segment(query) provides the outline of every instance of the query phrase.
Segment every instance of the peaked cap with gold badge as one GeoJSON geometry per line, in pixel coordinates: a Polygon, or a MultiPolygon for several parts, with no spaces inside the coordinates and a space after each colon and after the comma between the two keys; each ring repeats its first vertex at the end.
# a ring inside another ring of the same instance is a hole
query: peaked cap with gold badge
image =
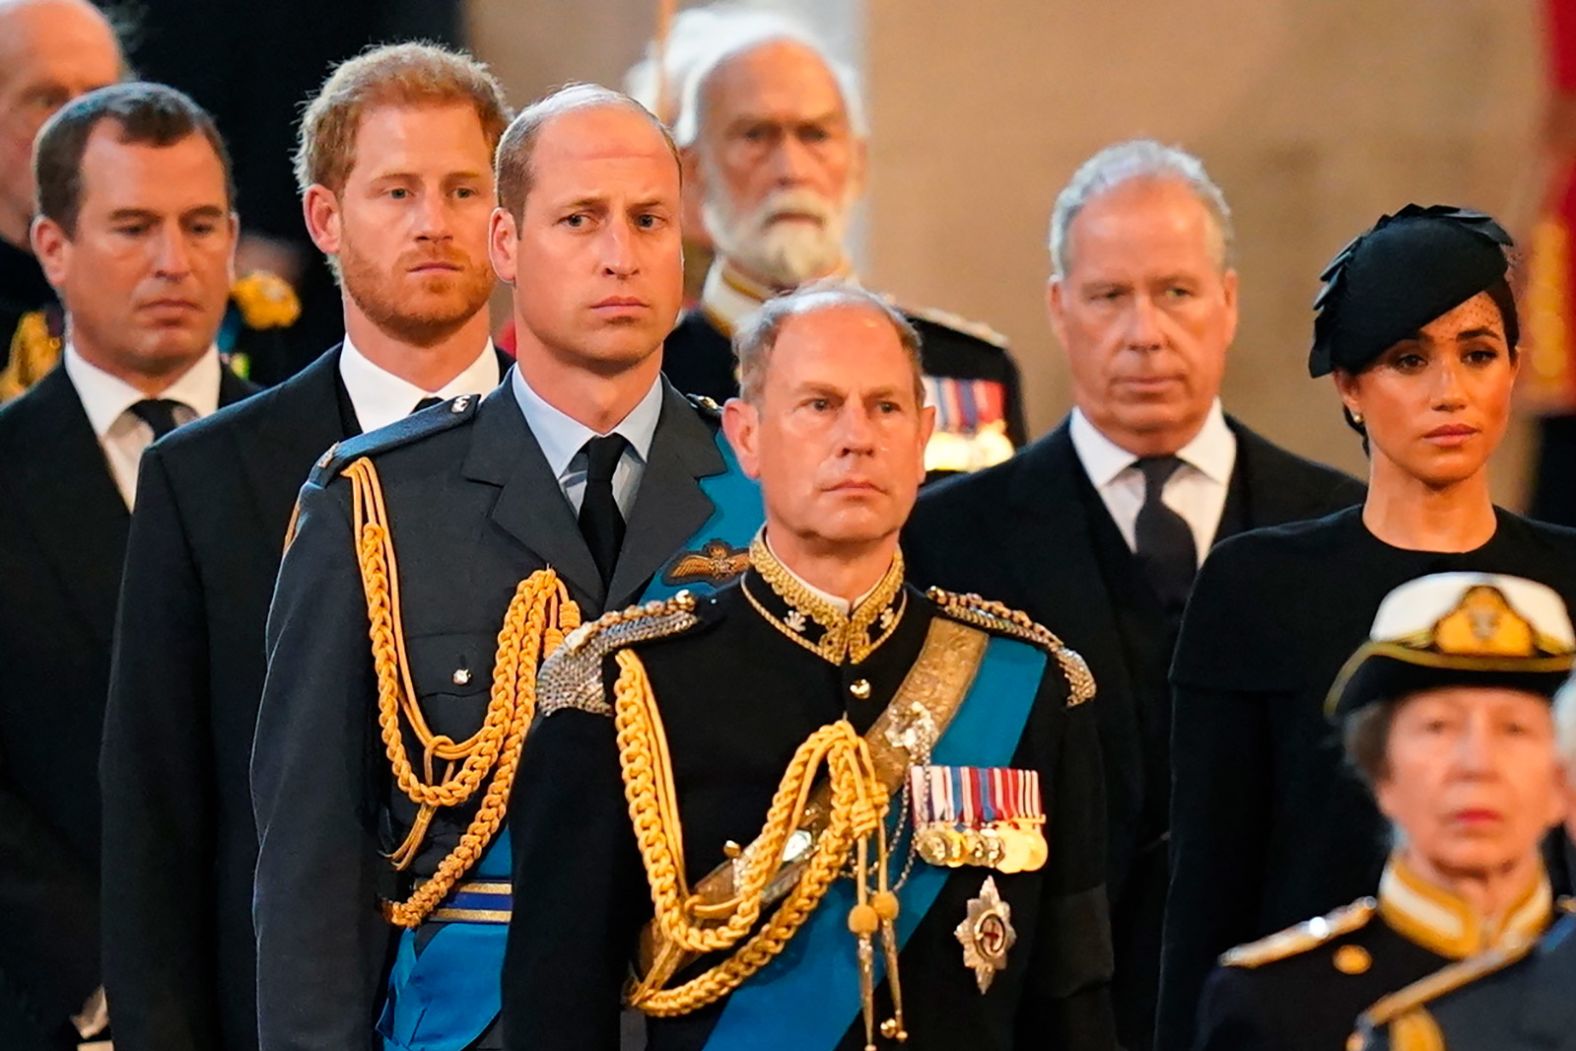
{"type": "Polygon", "coordinates": [[[1559,595],[1546,585],[1520,577],[1491,573],[1451,572],[1415,578],[1392,591],[1379,606],[1368,641],[1356,651],[1336,677],[1326,701],[1326,712],[1339,720],[1370,703],[1395,699],[1420,690],[1450,685],[1477,685],[1519,689],[1551,697],[1572,669],[1576,643],[1569,612],[1559,595]]]}

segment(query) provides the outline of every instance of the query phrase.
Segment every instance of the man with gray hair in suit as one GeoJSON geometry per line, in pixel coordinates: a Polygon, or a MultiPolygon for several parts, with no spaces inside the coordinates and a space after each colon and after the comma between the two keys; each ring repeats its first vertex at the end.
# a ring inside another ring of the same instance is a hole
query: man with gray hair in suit
{"type": "Polygon", "coordinates": [[[1067,643],[1085,656],[1094,675],[1107,785],[1110,900],[1116,964],[1114,997],[1122,1046],[1148,1049],[1154,1024],[1159,973],[1161,920],[1169,878],[1170,696],[1167,673],[1184,603],[1198,566],[1213,544],[1246,529],[1319,516],[1356,502],[1362,490],[1349,478],[1280,449],[1223,413],[1218,394],[1238,320],[1230,207],[1196,156],[1151,140],[1132,140],[1103,148],[1078,169],[1056,199],[1049,238],[1052,271],[1046,290],[1050,324],[1066,356],[1075,407],[1061,426],[1003,465],[938,486],[920,498],[904,543],[920,578],[953,589],[989,594],[1053,624],[1067,643]]]}

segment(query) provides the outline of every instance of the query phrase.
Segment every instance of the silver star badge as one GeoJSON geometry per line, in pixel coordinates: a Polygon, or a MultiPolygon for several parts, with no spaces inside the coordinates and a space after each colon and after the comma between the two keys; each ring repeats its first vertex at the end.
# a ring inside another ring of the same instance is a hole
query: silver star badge
{"type": "Polygon", "coordinates": [[[1010,922],[1011,909],[1009,904],[1002,900],[992,877],[986,877],[979,896],[968,902],[966,919],[955,928],[955,936],[962,945],[964,964],[973,970],[981,994],[986,993],[996,973],[1006,967],[1008,951],[1016,941],[1016,933],[1010,922]]]}

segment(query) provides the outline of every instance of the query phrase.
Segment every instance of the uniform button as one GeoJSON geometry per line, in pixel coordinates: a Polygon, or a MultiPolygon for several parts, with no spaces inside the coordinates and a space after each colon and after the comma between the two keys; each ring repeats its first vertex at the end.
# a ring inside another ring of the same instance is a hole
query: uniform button
{"type": "Polygon", "coordinates": [[[468,684],[471,680],[471,673],[469,669],[463,667],[455,670],[452,675],[452,682],[458,686],[463,686],[468,684]]]}
{"type": "Polygon", "coordinates": [[[1333,962],[1336,969],[1343,974],[1352,975],[1359,975],[1367,972],[1372,967],[1372,959],[1368,951],[1357,945],[1349,944],[1340,947],[1334,955],[1333,962]]]}
{"type": "Polygon", "coordinates": [[[854,698],[862,701],[868,699],[871,694],[871,687],[869,681],[862,678],[856,680],[849,685],[849,691],[854,698]]]}

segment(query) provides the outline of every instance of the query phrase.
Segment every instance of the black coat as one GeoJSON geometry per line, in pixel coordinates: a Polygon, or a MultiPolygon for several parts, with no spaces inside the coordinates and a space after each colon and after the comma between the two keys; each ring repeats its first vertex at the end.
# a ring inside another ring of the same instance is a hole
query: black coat
{"type": "Polygon", "coordinates": [[[1203,568],[1187,607],[1171,677],[1174,688],[1172,834],[1172,879],[1166,910],[1158,1050],[1177,1051],[1190,1047],[1200,992],[1218,954],[1373,891],[1388,853],[1387,824],[1345,759],[1339,733],[1324,715],[1325,696],[1340,667],[1366,639],[1379,604],[1396,586],[1422,575],[1449,571],[1501,572],[1541,581],[1576,604],[1576,531],[1527,520],[1500,510],[1494,537],[1474,551],[1452,553],[1406,550],[1387,545],[1367,531],[1358,507],[1317,519],[1244,534],[1217,548],[1203,568]]]}
{"type": "MultiPolygon", "coordinates": [[[[68,374],[58,366],[27,393],[0,409],[0,575],[6,596],[0,604],[0,1029],[8,1048],[75,1046],[65,1024],[99,984],[99,898],[100,816],[97,768],[117,600],[130,516],[68,374]]],[[[226,370],[221,374],[220,404],[236,401],[255,389],[226,370]]]]}
{"type": "Polygon", "coordinates": [[[459,411],[431,410],[342,445],[336,459],[318,467],[302,492],[298,532],[283,561],[266,633],[268,669],[260,706],[251,772],[259,845],[253,913],[257,933],[259,1042],[264,1049],[363,1051],[369,1047],[396,933],[379,914],[379,898],[407,895],[411,881],[429,877],[468,825],[476,804],[439,814],[409,871],[397,879],[385,857],[403,838],[417,810],[395,787],[378,733],[375,677],[368,643],[366,601],[352,541],[351,486],[338,472],[353,458],[370,454],[377,464],[397,545],[403,625],[417,697],[433,730],[464,741],[484,719],[500,624],[519,581],[551,564],[587,616],[634,601],[652,576],[713,512],[699,479],[727,470],[710,423],[669,386],[608,596],[567,502],[507,384],[479,403],[472,399],[459,411]],[[456,668],[472,672],[457,685],[456,668]]]}
{"type": "Polygon", "coordinates": [[[144,454],[126,562],[126,587],[118,621],[101,768],[104,810],[104,889],[104,975],[112,1004],[116,1045],[124,1051],[242,1051],[256,1046],[255,954],[250,911],[256,844],[248,777],[252,738],[265,670],[263,632],[292,506],[313,464],[330,445],[360,431],[338,377],[337,347],[290,380],[243,403],[178,430],[144,454]]]}
{"type": "MultiPolygon", "coordinates": [[[[1086,658],[1098,684],[1095,702],[1106,764],[1110,865],[1108,877],[1117,954],[1116,1009],[1124,1043],[1146,1042],[1158,979],[1160,921],[1166,887],[1169,694],[1166,682],[1172,630],[1078,458],[1066,422],[1003,465],[942,483],[922,494],[903,539],[914,579],[953,589],[979,592],[1024,609],[1086,658]]],[[[1317,516],[1361,499],[1362,488],[1346,475],[1283,451],[1236,421],[1228,421],[1238,441],[1237,457],[1216,542],[1240,530],[1317,516]]]]}
{"type": "MultiPolygon", "coordinates": [[[[993,875],[1018,935],[1005,966],[982,996],[954,932],[991,871],[973,866],[955,870],[901,952],[900,972],[912,1050],[1044,1047],[1108,1051],[1114,1046],[1107,985],[1110,969],[1100,855],[1102,786],[1088,706],[1068,707],[1066,680],[1049,659],[1010,766],[1041,771],[1050,861],[1038,872],[993,875]]],[[[749,843],[756,836],[794,750],[815,730],[846,716],[857,732],[866,733],[912,669],[937,611],[930,599],[911,587],[888,608],[901,611],[887,637],[862,661],[829,662],[782,626],[790,607],[752,569],[743,580],[698,603],[696,627],[632,646],[646,667],[666,732],[682,820],[685,868],[692,883],[723,862],[725,842],[749,843]],[[755,601],[777,618],[777,626],[755,611],[755,601]]],[[[619,1047],[618,1000],[640,927],[652,915],[651,898],[630,822],[611,717],[565,708],[541,719],[525,747],[513,819],[516,886],[531,889],[515,898],[504,987],[506,1046],[513,1051],[612,1051],[619,1047]]],[[[647,1020],[648,1046],[653,1051],[693,1051],[706,1045],[727,998],[688,1015],[647,1020]]],[[[850,1016],[838,1049],[864,1047],[862,1024],[850,1016]]],[[[609,655],[601,673],[609,703],[617,672],[609,655]]],[[[589,677],[558,680],[585,684],[590,697],[601,693],[589,677]]],[[[891,1012],[884,990],[878,994],[878,1020],[891,1012]]]]}

